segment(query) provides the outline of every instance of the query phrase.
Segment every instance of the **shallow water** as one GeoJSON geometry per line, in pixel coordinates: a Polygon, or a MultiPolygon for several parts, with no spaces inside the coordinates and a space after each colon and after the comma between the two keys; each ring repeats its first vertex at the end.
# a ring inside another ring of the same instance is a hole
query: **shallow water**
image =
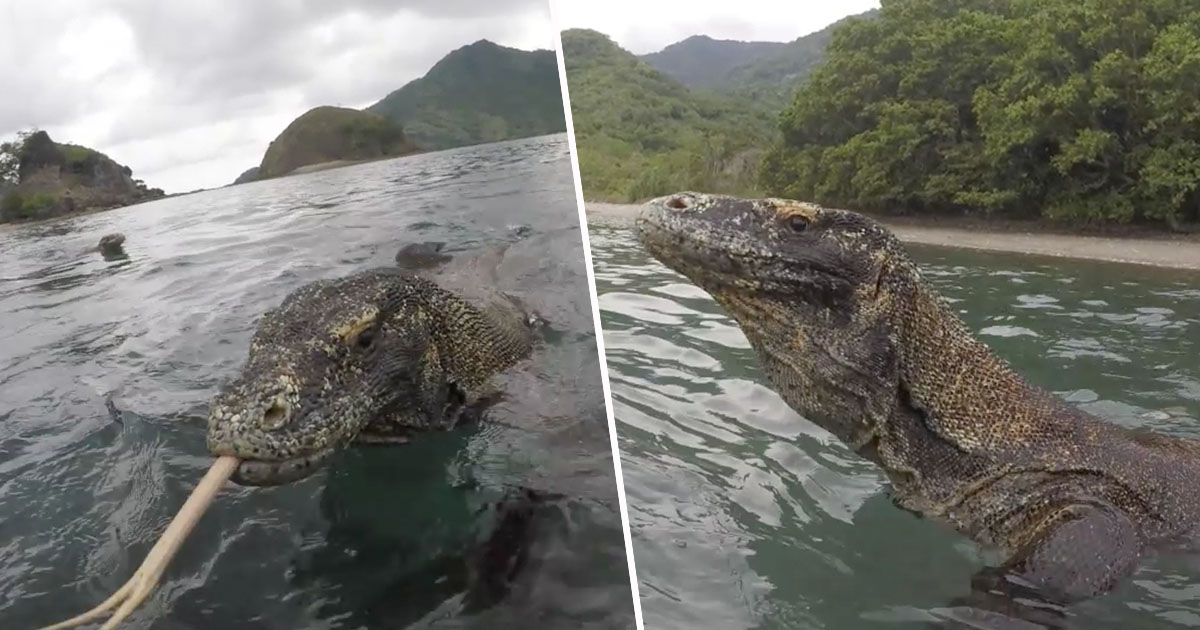
{"type": "Polygon", "coordinates": [[[406,447],[359,448],[344,452],[325,472],[290,486],[260,490],[227,485],[166,573],[162,586],[133,617],[129,628],[203,628],[526,627],[531,618],[551,627],[632,627],[632,609],[566,136],[554,136],[434,153],[216,190],[0,234],[0,366],[0,628],[27,628],[59,620],[95,606],[129,577],[209,464],[203,437],[208,399],[239,370],[258,316],[302,283],[388,264],[402,243],[437,239],[456,252],[498,240],[515,241],[502,272],[503,285],[538,310],[550,325],[533,359],[502,378],[508,394],[484,424],[438,435],[406,447]],[[466,544],[498,533],[494,503],[512,488],[531,488],[544,500],[523,507],[498,546],[524,562],[507,592],[472,591],[466,544]],[[86,250],[111,230],[126,233],[128,260],[107,261],[86,250]]]}
{"type": "MultiPolygon", "coordinates": [[[[800,418],[770,390],[742,333],[705,293],[647,256],[628,229],[591,226],[591,243],[643,612],[647,629],[764,628],[892,629],[927,628],[928,612],[968,592],[969,578],[987,559],[973,544],[953,532],[900,511],[885,498],[882,474],[819,428],[800,418]]],[[[1027,377],[1090,412],[1122,425],[1147,427],[1170,434],[1200,437],[1200,274],[934,248],[910,248],[926,272],[974,331],[1027,377]]],[[[1113,594],[1075,607],[1070,628],[1176,628],[1200,626],[1200,558],[1163,554],[1146,560],[1136,575],[1113,594]]]]}

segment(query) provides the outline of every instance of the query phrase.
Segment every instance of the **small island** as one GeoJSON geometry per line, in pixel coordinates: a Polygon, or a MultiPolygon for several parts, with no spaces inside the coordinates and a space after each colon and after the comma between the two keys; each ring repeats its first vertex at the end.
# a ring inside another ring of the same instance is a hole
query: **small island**
{"type": "Polygon", "coordinates": [[[314,170],[319,166],[336,166],[368,160],[396,157],[418,152],[419,148],[409,141],[399,123],[374,113],[342,107],[320,106],[308,111],[289,124],[269,146],[253,178],[264,179],[295,173],[300,169],[314,170]]]}
{"type": "Polygon", "coordinates": [[[15,141],[4,143],[0,148],[2,175],[0,179],[0,222],[31,221],[109,209],[161,198],[167,195],[160,189],[147,187],[143,181],[133,178],[131,169],[116,162],[103,153],[80,145],[55,143],[45,131],[38,130],[24,134],[15,141]]]}

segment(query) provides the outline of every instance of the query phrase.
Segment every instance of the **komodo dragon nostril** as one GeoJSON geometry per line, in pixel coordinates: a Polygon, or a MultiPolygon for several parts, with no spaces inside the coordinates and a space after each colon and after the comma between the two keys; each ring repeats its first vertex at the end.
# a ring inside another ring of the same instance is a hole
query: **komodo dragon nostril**
{"type": "Polygon", "coordinates": [[[286,401],[276,398],[263,414],[262,425],[264,429],[273,430],[281,427],[290,419],[289,407],[286,401]]]}

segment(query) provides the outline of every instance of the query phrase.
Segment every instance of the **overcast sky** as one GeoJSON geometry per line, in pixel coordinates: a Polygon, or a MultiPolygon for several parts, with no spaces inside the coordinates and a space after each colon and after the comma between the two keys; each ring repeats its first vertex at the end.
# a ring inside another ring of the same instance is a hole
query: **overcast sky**
{"type": "Polygon", "coordinates": [[[594,29],[607,35],[624,48],[636,54],[655,52],[670,44],[694,35],[707,35],[714,38],[750,41],[789,41],[818,30],[843,17],[863,12],[879,6],[879,0],[690,0],[554,0],[556,23],[562,29],[578,27],[594,29]]]}
{"type": "Polygon", "coordinates": [[[298,115],[317,105],[366,106],[421,75],[449,51],[484,38],[520,49],[554,48],[557,35],[550,22],[547,0],[204,0],[200,2],[165,0],[4,0],[0,10],[0,139],[11,139],[20,129],[44,128],[54,140],[92,146],[129,167],[148,184],[173,192],[230,184],[242,171],[258,164],[269,142],[298,115]]]}

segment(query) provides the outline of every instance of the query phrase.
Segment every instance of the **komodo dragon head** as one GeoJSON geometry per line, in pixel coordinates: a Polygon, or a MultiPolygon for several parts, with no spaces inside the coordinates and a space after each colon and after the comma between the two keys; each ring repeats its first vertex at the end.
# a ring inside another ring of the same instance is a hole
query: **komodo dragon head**
{"type": "Polygon", "coordinates": [[[208,421],[208,449],[214,456],[231,455],[242,460],[232,480],[245,485],[272,485],[290,482],[312,473],[337,450],[355,441],[404,441],[410,434],[451,427],[471,391],[484,385],[491,376],[529,354],[533,337],[526,319],[497,310],[481,310],[429,280],[391,270],[374,270],[335,280],[321,280],[301,287],[262,317],[251,340],[248,357],[240,375],[213,400],[208,421]]]}
{"type": "Polygon", "coordinates": [[[648,202],[638,220],[638,234],[650,254],[709,293],[738,323],[760,357],[767,375],[790,406],[857,449],[872,437],[872,429],[895,399],[898,375],[892,338],[894,315],[909,303],[909,295],[920,282],[917,268],[891,233],[864,215],[780,199],[749,199],[681,192],[648,202]]]}

